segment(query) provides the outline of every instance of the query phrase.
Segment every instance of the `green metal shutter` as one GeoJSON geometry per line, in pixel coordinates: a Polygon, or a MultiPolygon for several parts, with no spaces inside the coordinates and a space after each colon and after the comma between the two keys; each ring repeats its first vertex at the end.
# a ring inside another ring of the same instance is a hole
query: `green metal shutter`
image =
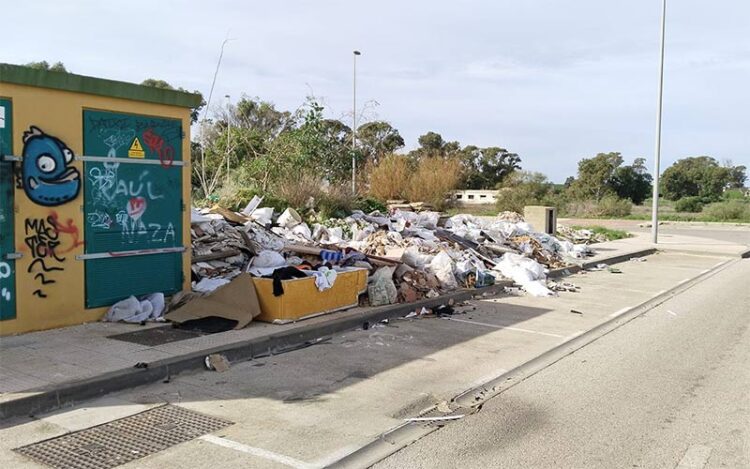
{"type": "Polygon", "coordinates": [[[86,306],[90,308],[110,305],[131,295],[137,296],[157,292],[171,294],[180,290],[182,283],[182,217],[184,208],[182,198],[182,148],[183,130],[181,120],[89,110],[83,112],[84,147],[83,152],[85,179],[84,189],[85,247],[86,306]]]}
{"type": "Polygon", "coordinates": [[[14,254],[15,250],[14,241],[14,180],[13,163],[5,160],[4,155],[13,156],[12,133],[12,104],[10,100],[0,98],[0,320],[12,319],[16,317],[15,267],[14,254]]]}

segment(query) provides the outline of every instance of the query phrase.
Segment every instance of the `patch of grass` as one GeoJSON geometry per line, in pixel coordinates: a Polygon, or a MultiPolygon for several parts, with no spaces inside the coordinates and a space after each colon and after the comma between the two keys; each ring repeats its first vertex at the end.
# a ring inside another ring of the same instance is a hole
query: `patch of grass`
{"type": "Polygon", "coordinates": [[[628,238],[633,236],[629,232],[622,230],[613,229],[605,227],[598,225],[594,225],[590,226],[573,226],[572,228],[576,230],[585,229],[593,231],[596,234],[601,234],[605,236],[610,240],[616,240],[628,238]]]}

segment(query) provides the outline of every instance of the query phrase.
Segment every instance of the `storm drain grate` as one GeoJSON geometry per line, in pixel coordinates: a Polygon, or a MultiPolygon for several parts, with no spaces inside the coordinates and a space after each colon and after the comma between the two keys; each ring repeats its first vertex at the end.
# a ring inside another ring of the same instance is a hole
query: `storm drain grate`
{"type": "Polygon", "coordinates": [[[214,432],[231,425],[229,421],[208,416],[179,407],[170,405],[165,405],[135,415],[94,427],[15,449],[19,453],[52,467],[62,469],[96,469],[111,468],[146,456],[206,434],[214,432]]]}

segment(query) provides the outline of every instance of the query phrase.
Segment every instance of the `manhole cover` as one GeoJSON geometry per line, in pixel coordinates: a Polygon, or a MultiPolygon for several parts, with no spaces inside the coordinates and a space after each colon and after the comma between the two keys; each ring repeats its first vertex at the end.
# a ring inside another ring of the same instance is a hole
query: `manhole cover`
{"type": "Polygon", "coordinates": [[[232,424],[232,422],[208,416],[169,404],[139,414],[59,437],[15,449],[15,451],[54,468],[67,469],[88,469],[111,468],[160,451],[183,442],[191,440],[199,436],[217,431],[232,424]]]}
{"type": "Polygon", "coordinates": [[[147,346],[155,346],[199,337],[204,334],[199,333],[201,332],[178,329],[171,326],[163,326],[109,336],[106,338],[129,342],[147,346]]]}

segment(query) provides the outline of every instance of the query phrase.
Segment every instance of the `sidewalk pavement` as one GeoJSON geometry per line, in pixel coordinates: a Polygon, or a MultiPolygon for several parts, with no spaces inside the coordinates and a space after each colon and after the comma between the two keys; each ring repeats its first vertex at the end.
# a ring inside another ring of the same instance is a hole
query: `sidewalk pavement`
{"type": "MultiPolygon", "coordinates": [[[[143,326],[113,323],[93,323],[53,330],[0,338],[0,420],[10,417],[40,413],[119,390],[167,379],[181,372],[202,369],[205,355],[222,352],[233,362],[282,353],[309,344],[334,333],[361,327],[364,322],[376,323],[382,319],[400,317],[423,307],[431,308],[449,301],[464,301],[476,295],[491,296],[510,283],[500,283],[494,287],[478,290],[462,290],[430,300],[375,308],[356,308],[285,325],[252,323],[245,329],[203,336],[155,346],[140,345],[109,338],[114,335],[155,327],[165,327],[164,323],[143,326]],[[134,368],[135,363],[146,363],[148,368],[134,368]]],[[[587,260],[586,265],[621,262],[630,258],[653,253],[653,248],[635,237],[636,242],[615,241],[596,245],[597,255],[587,260]]],[[[577,271],[572,268],[554,273],[559,275],[577,271]]]]}
{"type": "Polygon", "coordinates": [[[658,237],[658,245],[653,245],[651,238],[651,234],[646,232],[631,232],[632,237],[601,244],[607,249],[611,248],[620,249],[637,249],[656,248],[662,251],[682,252],[729,257],[741,257],[746,258],[750,253],[750,246],[740,243],[675,233],[660,233],[658,237]]]}
{"type": "MultiPolygon", "coordinates": [[[[620,274],[604,270],[575,274],[565,279],[581,288],[578,292],[561,292],[559,297],[499,296],[478,298],[457,306],[453,316],[390,320],[388,324],[371,323],[369,329],[354,326],[317,345],[288,353],[232,363],[228,372],[183,373],[168,380],[128,389],[51,413],[0,422],[0,467],[36,468],[40,466],[10,449],[59,436],[107,422],[165,404],[232,422],[227,428],[125,464],[122,468],[154,469],[168,467],[279,467],[322,468],[338,462],[338,467],[364,467],[437,428],[441,424],[407,423],[405,419],[446,415],[447,410],[458,417],[474,412],[487,396],[549,364],[612,329],[704,279],[719,294],[728,276],[737,275],[737,260],[722,257],[668,252],[648,256],[644,262],[624,262],[618,265],[620,274]]],[[[544,409],[530,409],[527,420],[533,424],[544,423],[544,409]]],[[[670,305],[669,317],[677,322],[684,311],[670,305]]],[[[110,446],[129,448],[113,439],[110,446]]],[[[622,356],[623,360],[638,360],[638,356],[622,356]]],[[[580,382],[583,393],[588,383],[580,382]]],[[[77,441],[88,442],[84,434],[77,441]]]]}

